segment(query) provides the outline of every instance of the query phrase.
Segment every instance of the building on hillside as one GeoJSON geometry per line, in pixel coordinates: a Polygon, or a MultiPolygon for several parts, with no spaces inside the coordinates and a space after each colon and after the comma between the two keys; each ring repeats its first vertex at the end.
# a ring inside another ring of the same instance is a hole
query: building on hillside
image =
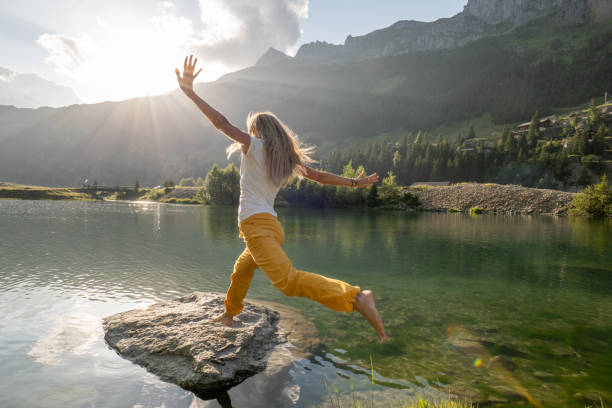
{"type": "MultiPolygon", "coordinates": [[[[551,129],[555,129],[560,127],[560,122],[555,114],[541,119],[539,123],[539,131],[543,134],[551,129]]],[[[530,128],[531,122],[527,122],[520,124],[513,129],[512,133],[516,136],[520,136],[523,134],[527,134],[530,128]]]]}
{"type": "Polygon", "coordinates": [[[483,147],[486,149],[493,149],[495,146],[495,142],[484,138],[475,138],[473,139],[469,139],[464,142],[461,151],[470,151],[475,149],[478,147],[483,147]]]}

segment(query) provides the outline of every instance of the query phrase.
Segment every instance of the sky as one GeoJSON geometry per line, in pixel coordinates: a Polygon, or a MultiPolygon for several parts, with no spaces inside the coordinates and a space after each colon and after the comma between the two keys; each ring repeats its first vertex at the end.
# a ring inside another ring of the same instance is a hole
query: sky
{"type": "Polygon", "coordinates": [[[0,66],[19,73],[33,73],[59,84],[71,87],[80,99],[89,103],[163,93],[176,88],[175,67],[181,67],[184,56],[189,53],[197,55],[204,69],[198,80],[211,81],[226,73],[252,65],[271,46],[293,56],[301,44],[317,40],[342,44],[348,35],[361,35],[390,25],[399,20],[433,21],[439,18],[450,17],[461,11],[468,0],[182,0],[53,0],[0,0],[0,66]]]}

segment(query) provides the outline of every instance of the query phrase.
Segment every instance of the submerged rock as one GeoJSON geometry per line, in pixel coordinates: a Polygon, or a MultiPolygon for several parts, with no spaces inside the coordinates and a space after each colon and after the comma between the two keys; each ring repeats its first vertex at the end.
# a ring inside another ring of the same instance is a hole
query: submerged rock
{"type": "MultiPolygon", "coordinates": [[[[177,299],[151,305],[145,309],[132,310],[109,316],[103,319],[106,342],[123,357],[144,367],[164,380],[174,383],[204,399],[215,398],[231,387],[266,368],[275,348],[300,343],[298,353],[309,353],[316,345],[316,329],[302,314],[287,307],[279,307],[280,313],[264,305],[246,302],[243,312],[235,318],[234,326],[229,327],[213,321],[213,317],[224,311],[224,294],[193,292],[177,299]]],[[[272,364],[279,364],[278,359],[273,358],[272,364]]]]}

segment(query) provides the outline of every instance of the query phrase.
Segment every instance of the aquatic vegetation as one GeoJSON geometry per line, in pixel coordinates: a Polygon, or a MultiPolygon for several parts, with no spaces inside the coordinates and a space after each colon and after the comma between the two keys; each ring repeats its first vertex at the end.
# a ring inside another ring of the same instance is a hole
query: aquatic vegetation
{"type": "MultiPolygon", "coordinates": [[[[342,394],[333,384],[329,384],[325,381],[325,387],[328,393],[327,398],[329,403],[328,407],[337,408],[347,407],[356,408],[362,408],[387,407],[391,408],[395,407],[402,408],[472,408],[475,406],[470,402],[464,401],[452,395],[446,395],[438,398],[406,397],[398,395],[398,399],[393,402],[388,401],[384,398],[381,399],[379,394],[375,395],[374,391],[359,394],[355,393],[354,387],[351,385],[350,394],[342,394]]],[[[370,380],[372,384],[379,383],[374,377],[374,366],[372,356],[370,354],[370,380]]]]}
{"type": "Polygon", "coordinates": [[[388,405],[385,403],[378,404],[373,397],[368,399],[363,399],[353,395],[350,400],[343,402],[340,395],[337,393],[330,392],[328,396],[329,402],[329,407],[336,408],[350,407],[351,408],[362,408],[387,407],[391,408],[395,407],[400,408],[475,408],[473,404],[449,398],[440,400],[431,400],[431,401],[420,398],[415,399],[411,401],[403,401],[397,404],[389,403],[388,405]]]}

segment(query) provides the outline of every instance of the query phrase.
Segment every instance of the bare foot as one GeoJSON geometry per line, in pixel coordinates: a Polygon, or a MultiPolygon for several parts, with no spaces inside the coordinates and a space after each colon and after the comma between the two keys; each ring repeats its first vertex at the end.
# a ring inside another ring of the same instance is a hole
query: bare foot
{"type": "Polygon", "coordinates": [[[364,290],[357,294],[355,301],[354,308],[362,314],[379,335],[381,338],[382,342],[386,341],[387,337],[384,330],[382,319],[376,308],[374,296],[371,290],[364,290]]]}
{"type": "Polygon", "coordinates": [[[225,324],[227,326],[232,326],[234,321],[233,322],[233,317],[229,316],[227,316],[225,312],[221,314],[212,319],[216,322],[221,322],[225,324]]]}

